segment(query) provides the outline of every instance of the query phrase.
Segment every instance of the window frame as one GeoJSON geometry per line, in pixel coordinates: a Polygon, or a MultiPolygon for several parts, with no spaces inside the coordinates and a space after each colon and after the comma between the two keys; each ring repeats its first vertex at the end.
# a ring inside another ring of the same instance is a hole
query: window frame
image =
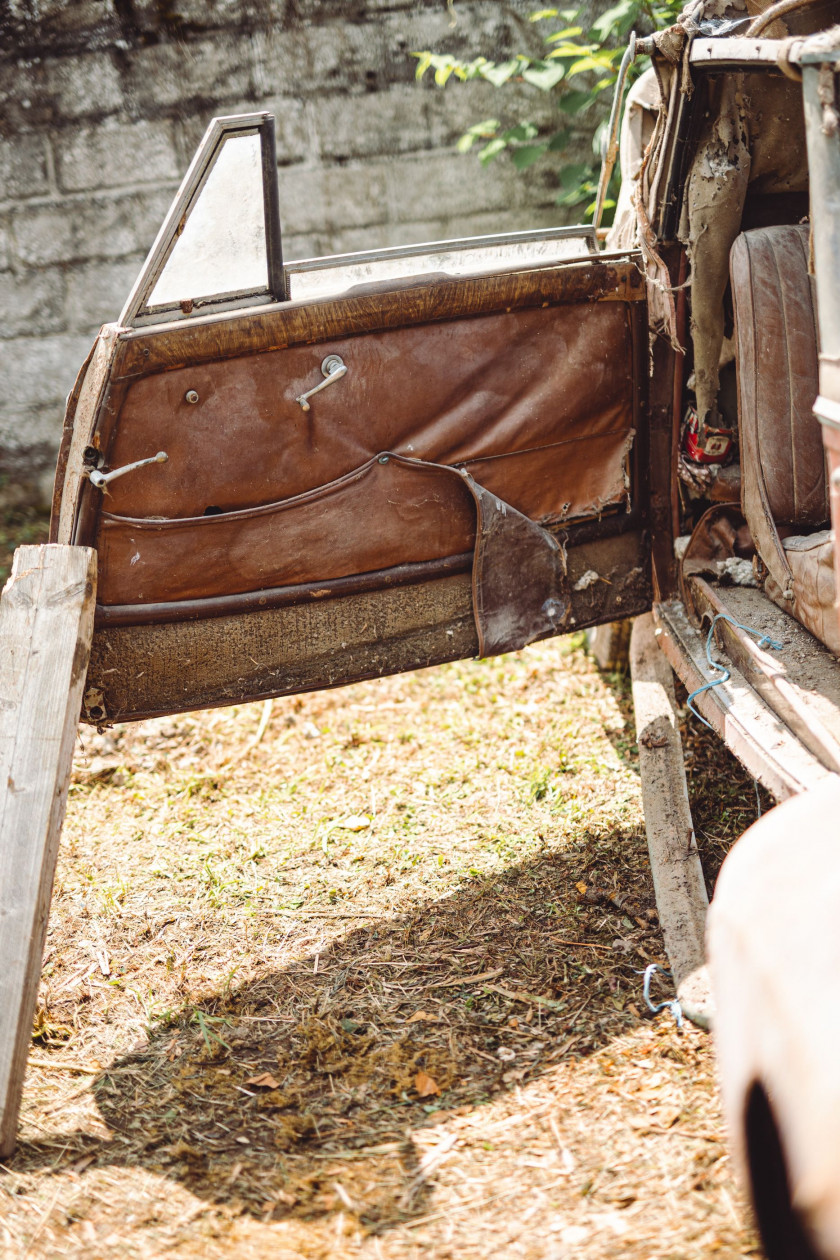
{"type": "Polygon", "coordinates": [[[190,318],[196,315],[270,304],[287,300],[287,290],[282,251],[274,116],[267,112],[214,118],[209,125],[171,205],[119,318],[121,327],[138,327],[190,318]],[[267,271],[266,287],[214,294],[150,306],[150,298],[189,217],[196,205],[224,144],[235,136],[260,135],[262,188],[267,271]]]}

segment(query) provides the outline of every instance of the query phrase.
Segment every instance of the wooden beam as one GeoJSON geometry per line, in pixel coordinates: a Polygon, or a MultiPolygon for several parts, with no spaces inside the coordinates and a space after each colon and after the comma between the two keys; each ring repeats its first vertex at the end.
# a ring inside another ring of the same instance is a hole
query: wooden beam
{"type": "Polygon", "coordinates": [[[671,600],[653,604],[653,614],[658,628],[662,631],[659,642],[673,669],[690,693],[713,679],[719,684],[697,696],[694,705],[747,770],[779,801],[816,786],[831,773],[762,699],[719,647],[716,656],[730,671],[729,681],[719,683],[721,675],[710,669],[705,656],[706,633],[700,634],[691,623],[681,602],[671,600]]]}
{"type": "Polygon", "coordinates": [[[11,575],[0,598],[0,1159],[14,1150],[17,1121],[35,1005],[60,833],[64,816],[72,759],[93,630],[96,582],[96,554],[92,549],[55,545],[21,547],[16,551],[11,575]]]}
{"type": "Polygon", "coordinates": [[[695,575],[686,579],[693,602],[705,625],[722,612],[731,616],[739,625],[726,621],[718,622],[715,633],[721,648],[760,697],[813,755],[829,770],[840,774],[840,680],[836,657],[787,612],[778,607],[763,591],[745,587],[718,587],[695,575]],[[783,644],[781,652],[759,647],[757,637],[740,629],[745,625],[783,644]]]}
{"type": "Polygon", "coordinates": [[[704,946],[708,899],[691,817],[681,741],[676,718],[676,705],[672,669],[659,646],[652,616],[647,614],[635,620],[630,642],[630,660],[646,833],[658,913],[677,994],[689,1019],[708,1028],[710,1017],[704,946]]]}

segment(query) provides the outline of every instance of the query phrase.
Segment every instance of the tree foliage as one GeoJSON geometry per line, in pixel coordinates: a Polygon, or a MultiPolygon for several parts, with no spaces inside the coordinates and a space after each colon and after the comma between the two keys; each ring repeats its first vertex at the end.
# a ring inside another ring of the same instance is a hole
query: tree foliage
{"type": "MultiPolygon", "coordinates": [[[[523,173],[545,158],[555,163],[559,180],[558,205],[585,208],[584,215],[591,216],[596,186],[612,90],[630,30],[641,36],[672,24],[682,7],[682,0],[620,0],[584,26],[588,5],[574,9],[544,8],[530,14],[530,22],[543,24],[545,52],[540,57],[520,52],[500,63],[480,56],[470,61],[428,51],[417,52],[417,80],[432,72],[437,85],[483,79],[499,89],[515,81],[539,92],[552,94],[558,107],[558,125],[543,129],[527,118],[509,122],[493,117],[476,122],[461,136],[457,147],[462,153],[476,152],[483,166],[503,154],[523,173]],[[559,157],[584,122],[593,129],[591,161],[564,161],[559,157]]],[[[649,58],[638,58],[631,70],[631,81],[649,65],[649,58]]],[[[612,209],[620,175],[615,171],[606,208],[612,209]]]]}

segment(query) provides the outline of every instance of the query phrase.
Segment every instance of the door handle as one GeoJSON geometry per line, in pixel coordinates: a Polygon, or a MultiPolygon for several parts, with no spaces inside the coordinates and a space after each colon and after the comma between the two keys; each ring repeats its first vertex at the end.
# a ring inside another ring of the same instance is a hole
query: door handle
{"type": "Polygon", "coordinates": [[[321,364],[321,371],[325,379],[308,391],[295,398],[300,405],[304,411],[310,410],[309,398],[344,376],[349,371],[341,357],[337,355],[328,355],[321,364]]]}
{"type": "Polygon", "coordinates": [[[92,484],[100,489],[105,490],[109,482],[137,469],[155,463],[162,463],[168,460],[167,452],[161,451],[154,456],[140,460],[113,470],[107,473],[103,473],[97,469],[91,470],[88,475],[92,484]]]}

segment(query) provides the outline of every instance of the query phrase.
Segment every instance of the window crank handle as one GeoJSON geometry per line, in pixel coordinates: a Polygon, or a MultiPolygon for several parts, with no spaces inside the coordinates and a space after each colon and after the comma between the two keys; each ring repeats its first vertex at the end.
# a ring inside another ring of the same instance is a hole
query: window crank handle
{"type": "Polygon", "coordinates": [[[308,399],[345,375],[349,370],[339,355],[328,355],[321,364],[321,370],[325,379],[308,391],[295,398],[300,405],[305,412],[311,409],[308,399]]]}
{"type": "Polygon", "coordinates": [[[155,456],[136,461],[128,465],[103,473],[97,469],[91,470],[88,475],[91,483],[99,489],[105,490],[109,482],[139,468],[155,463],[162,463],[168,460],[167,452],[159,451],[155,456]]]}

